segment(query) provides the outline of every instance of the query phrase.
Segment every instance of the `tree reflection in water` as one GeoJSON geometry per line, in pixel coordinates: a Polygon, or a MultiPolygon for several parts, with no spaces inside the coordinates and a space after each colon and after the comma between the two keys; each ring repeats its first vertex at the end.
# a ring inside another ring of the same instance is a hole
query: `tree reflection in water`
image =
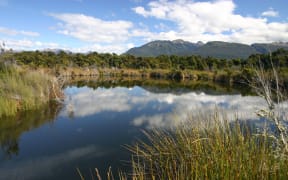
{"type": "Polygon", "coordinates": [[[19,139],[23,133],[29,131],[42,125],[46,123],[53,123],[62,107],[60,103],[51,102],[51,103],[44,105],[38,109],[20,112],[16,116],[10,117],[0,117],[0,146],[5,158],[11,159],[13,155],[18,155],[19,149],[19,139]]]}

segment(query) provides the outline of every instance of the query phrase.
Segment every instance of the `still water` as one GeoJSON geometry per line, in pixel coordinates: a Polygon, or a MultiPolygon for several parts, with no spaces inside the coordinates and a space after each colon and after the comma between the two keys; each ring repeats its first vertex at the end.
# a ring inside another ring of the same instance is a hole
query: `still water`
{"type": "Polygon", "coordinates": [[[90,171],[94,172],[96,166],[103,175],[110,166],[116,173],[119,168],[128,170],[129,153],[123,145],[132,144],[138,139],[144,138],[140,130],[154,128],[170,128],[184,121],[187,117],[200,112],[205,114],[212,113],[215,107],[224,111],[228,117],[235,118],[235,114],[241,119],[255,119],[255,111],[265,105],[263,99],[250,95],[246,91],[217,86],[182,84],[169,82],[159,83],[138,83],[128,82],[120,84],[114,81],[104,82],[90,82],[82,81],[66,87],[65,92],[66,98],[63,105],[50,104],[38,110],[25,112],[13,117],[0,119],[0,179],[80,179],[75,168],[79,168],[86,177],[90,179],[90,171]]]}

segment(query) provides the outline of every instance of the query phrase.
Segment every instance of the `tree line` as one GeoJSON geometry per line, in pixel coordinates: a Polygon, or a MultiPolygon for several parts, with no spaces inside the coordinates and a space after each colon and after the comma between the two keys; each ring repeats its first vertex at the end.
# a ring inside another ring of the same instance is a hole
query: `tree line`
{"type": "Polygon", "coordinates": [[[52,68],[55,67],[78,67],[124,69],[160,69],[183,70],[204,70],[213,71],[229,69],[236,69],[241,70],[257,66],[259,66],[260,62],[265,69],[271,69],[271,63],[278,67],[284,68],[288,68],[288,51],[283,49],[278,49],[278,50],[269,54],[254,54],[246,59],[233,59],[229,60],[225,59],[219,59],[211,57],[202,57],[197,55],[187,56],[166,55],[162,55],[155,57],[137,57],[127,54],[118,55],[113,53],[102,53],[92,52],[87,54],[66,52],[61,50],[57,52],[47,51],[31,51],[13,52],[13,51],[2,53],[2,60],[20,65],[28,65],[35,68],[42,67],[52,68]]]}

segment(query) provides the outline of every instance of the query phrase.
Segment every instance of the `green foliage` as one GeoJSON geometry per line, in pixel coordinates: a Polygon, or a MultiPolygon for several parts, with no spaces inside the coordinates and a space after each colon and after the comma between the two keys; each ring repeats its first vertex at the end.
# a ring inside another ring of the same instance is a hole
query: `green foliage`
{"type": "Polygon", "coordinates": [[[88,54],[72,53],[68,53],[61,51],[57,53],[51,52],[30,51],[6,54],[1,58],[5,61],[10,61],[7,59],[11,59],[21,65],[28,65],[36,68],[41,67],[57,68],[64,67],[88,67],[101,69],[105,68],[126,69],[161,69],[192,70],[219,70],[227,68],[241,69],[253,66],[258,66],[260,62],[263,64],[265,69],[271,69],[271,58],[274,65],[277,65],[282,68],[288,67],[288,50],[280,49],[270,54],[255,54],[250,56],[246,60],[237,58],[231,60],[212,58],[214,57],[203,57],[194,55],[190,56],[162,55],[155,57],[137,57],[125,54],[124,55],[120,55],[105,53],[104,54],[93,52],[88,54]]]}

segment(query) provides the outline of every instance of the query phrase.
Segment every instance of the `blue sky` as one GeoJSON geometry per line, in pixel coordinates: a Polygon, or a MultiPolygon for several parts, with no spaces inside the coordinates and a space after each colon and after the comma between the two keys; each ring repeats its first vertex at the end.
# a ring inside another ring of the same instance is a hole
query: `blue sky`
{"type": "Polygon", "coordinates": [[[56,49],[61,49],[70,50],[76,52],[85,52],[90,51],[122,53],[132,47],[141,45],[153,40],[170,40],[181,39],[193,42],[201,41],[205,42],[210,41],[218,41],[237,42],[249,44],[256,42],[261,43],[276,42],[280,41],[284,42],[288,42],[288,0],[155,0],[151,1],[145,0],[63,0],[0,0],[0,42],[5,42],[7,48],[11,48],[15,50],[56,49]]]}

